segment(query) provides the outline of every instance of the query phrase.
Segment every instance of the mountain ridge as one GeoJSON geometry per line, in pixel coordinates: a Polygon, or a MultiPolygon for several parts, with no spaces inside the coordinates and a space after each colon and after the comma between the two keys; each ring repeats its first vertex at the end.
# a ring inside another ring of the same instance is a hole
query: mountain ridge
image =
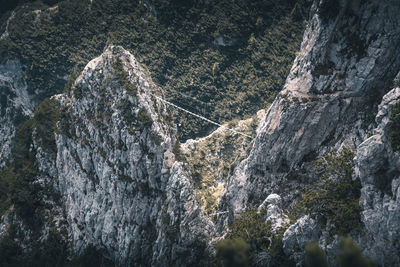
{"type": "MultiPolygon", "coordinates": [[[[3,259],[23,264],[36,264],[35,260],[51,261],[46,256],[46,249],[53,247],[48,257],[59,254],[56,265],[69,266],[76,259],[84,261],[86,256],[103,260],[117,266],[226,265],[233,262],[258,266],[303,266],[306,262],[310,243],[316,245],[331,266],[339,266],[342,253],[346,245],[354,248],[363,265],[372,264],[364,256],[383,266],[395,266],[399,260],[400,180],[399,127],[399,84],[400,54],[395,52],[399,44],[400,4],[390,0],[349,1],[324,1],[314,0],[301,47],[283,87],[270,107],[253,118],[230,123],[229,127],[255,136],[254,142],[219,129],[206,137],[181,144],[172,109],[154,95],[165,98],[165,92],[153,82],[149,71],[129,52],[121,46],[109,45],[80,72],[72,75],[64,93],[55,95],[39,104],[36,109],[29,103],[21,110],[17,101],[8,100],[18,112],[32,117],[17,130],[10,163],[0,172],[0,200],[2,216],[0,226],[0,251],[7,251],[3,259]],[[233,252],[243,258],[228,258],[233,252]]],[[[26,90],[21,64],[16,63],[17,71],[12,72],[21,90],[26,90]]],[[[218,39],[220,44],[230,46],[229,40],[218,39]]]]}

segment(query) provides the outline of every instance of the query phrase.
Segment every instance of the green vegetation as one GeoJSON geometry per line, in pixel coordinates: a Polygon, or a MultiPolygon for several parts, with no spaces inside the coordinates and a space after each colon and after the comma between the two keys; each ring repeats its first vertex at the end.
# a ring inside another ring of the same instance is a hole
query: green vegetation
{"type": "MultiPolygon", "coordinates": [[[[368,259],[363,256],[360,248],[358,244],[354,242],[351,237],[345,237],[341,236],[339,239],[339,245],[340,249],[337,255],[337,262],[339,267],[370,267],[377,266],[373,260],[368,259]]],[[[321,267],[328,266],[326,256],[324,251],[319,247],[318,242],[312,242],[307,244],[305,248],[305,267],[321,267]]]]}
{"type": "Polygon", "coordinates": [[[81,99],[82,95],[82,89],[80,85],[81,84],[79,84],[75,85],[72,89],[73,95],[76,99],[81,99]]]}
{"type": "Polygon", "coordinates": [[[115,265],[103,255],[106,253],[91,246],[89,246],[81,255],[77,255],[71,259],[69,252],[68,244],[65,240],[65,232],[62,233],[53,228],[50,229],[47,239],[40,241],[31,240],[27,250],[22,248],[16,240],[24,240],[24,234],[15,224],[11,224],[6,235],[0,240],[0,266],[8,267],[12,267],[16,266],[21,267],[27,267],[36,266],[51,267],[55,266],[64,267],[96,267],[100,266],[105,267],[110,267],[115,265]]]}
{"type": "MultiPolygon", "coordinates": [[[[203,210],[209,215],[213,214],[218,204],[219,199],[227,181],[237,163],[238,163],[247,156],[252,143],[252,139],[241,135],[235,134],[225,129],[219,129],[208,136],[204,138],[199,138],[194,141],[188,141],[183,146],[185,157],[189,165],[195,185],[195,193],[203,210]]],[[[261,118],[266,114],[262,111],[247,120],[234,120],[224,126],[245,133],[250,136],[254,136],[258,124],[261,118]]]]}
{"type": "Polygon", "coordinates": [[[54,138],[54,133],[56,129],[56,123],[60,115],[58,102],[50,99],[45,99],[36,109],[34,113],[34,117],[25,122],[20,128],[17,134],[16,140],[12,153],[13,160],[10,166],[0,172],[0,200],[1,215],[7,209],[9,205],[13,204],[17,214],[27,222],[30,226],[36,226],[41,223],[38,217],[41,213],[37,211],[43,206],[43,194],[49,190],[38,184],[33,182],[39,173],[36,158],[36,151],[33,147],[33,134],[35,137],[36,144],[40,146],[47,154],[55,156],[56,146],[54,138]]]}
{"type": "Polygon", "coordinates": [[[175,155],[175,159],[178,161],[182,162],[186,159],[185,158],[182,154],[181,149],[181,144],[178,139],[177,141],[176,139],[176,141],[173,148],[173,154],[175,155]]]}
{"type": "MultiPolygon", "coordinates": [[[[287,0],[281,1],[271,0],[239,1],[223,0],[191,1],[165,0],[153,1],[154,9],[145,1],[111,0],[96,1],[84,0],[72,0],[58,1],[57,6],[49,6],[57,1],[44,0],[17,7],[15,17],[9,25],[9,37],[0,41],[0,64],[11,58],[19,58],[27,68],[26,75],[29,90],[33,93],[36,88],[40,88],[40,92],[35,101],[39,102],[45,98],[61,91],[66,82],[61,77],[83,67],[90,60],[101,53],[107,44],[121,45],[135,55],[139,61],[147,66],[155,82],[167,91],[166,97],[174,102],[217,121],[228,121],[233,118],[251,115],[271,102],[281,89],[301,42],[310,3],[304,0],[287,0]],[[186,96],[194,97],[206,104],[192,100],[186,96]]],[[[185,114],[179,113],[175,118],[182,126],[180,130],[181,140],[206,134],[214,126],[185,114]]],[[[1,21],[7,20],[9,11],[1,21]]]]}
{"type": "Polygon", "coordinates": [[[167,236],[172,240],[175,242],[179,239],[179,229],[177,229],[177,227],[172,225],[168,225],[166,232],[167,236]]]}
{"type": "Polygon", "coordinates": [[[305,266],[308,267],[327,267],[328,265],[325,252],[321,249],[318,243],[319,242],[311,242],[306,245],[305,250],[305,266]]]}
{"type": "MultiPolygon", "coordinates": [[[[280,229],[275,233],[272,232],[270,222],[264,222],[263,218],[265,215],[266,210],[264,210],[259,213],[254,209],[242,213],[230,227],[225,239],[217,242],[215,246],[217,250],[217,258],[220,254],[219,260],[226,264],[227,260],[231,262],[235,259],[231,256],[234,251],[241,254],[240,259],[246,260],[243,264],[253,266],[255,262],[257,254],[263,251],[268,252],[271,257],[272,266],[295,266],[295,264],[284,254],[282,244],[282,238],[285,228],[280,229]],[[248,245],[246,247],[243,243],[248,245]]],[[[230,265],[222,264],[224,266],[228,266],[230,265]]]]}
{"type": "Polygon", "coordinates": [[[373,260],[368,259],[363,256],[361,252],[361,250],[358,244],[353,241],[350,237],[340,237],[339,241],[339,245],[341,250],[337,258],[340,267],[371,267],[376,266],[376,265],[373,260]]]}
{"type": "Polygon", "coordinates": [[[321,180],[314,184],[308,187],[301,200],[294,209],[297,212],[309,214],[317,219],[321,223],[327,226],[330,234],[347,234],[353,231],[359,231],[361,227],[361,223],[359,202],[361,185],[359,180],[352,180],[353,159],[354,155],[352,151],[348,149],[344,149],[340,152],[333,151],[317,161],[317,166],[321,167],[322,173],[321,180]]]}
{"type": "Polygon", "coordinates": [[[243,266],[249,266],[248,252],[251,247],[241,238],[237,238],[235,239],[226,239],[221,241],[216,244],[216,251],[217,251],[216,255],[220,265],[225,266],[239,267],[243,266]]]}
{"type": "Polygon", "coordinates": [[[396,151],[400,150],[400,102],[398,102],[392,107],[391,112],[389,127],[389,139],[391,147],[394,150],[392,151],[396,151]]]}
{"type": "MultiPolygon", "coordinates": [[[[19,5],[26,3],[33,2],[38,1],[36,0],[15,0],[11,1],[7,0],[0,0],[0,6],[2,7],[0,10],[0,16],[1,16],[8,13],[6,12],[9,12],[19,5]]],[[[50,5],[54,4],[60,1],[61,0],[41,0],[42,2],[47,4],[50,5]]]]}
{"type": "Polygon", "coordinates": [[[25,238],[16,224],[11,224],[7,234],[0,241],[0,266],[62,266],[60,265],[67,257],[67,247],[60,234],[56,231],[52,229],[50,231],[47,240],[40,242],[36,241],[32,241],[32,249],[29,251],[24,251],[23,249],[15,239],[25,238]]]}
{"type": "Polygon", "coordinates": [[[124,71],[122,63],[120,58],[116,58],[118,59],[114,62],[113,66],[115,73],[118,77],[120,82],[121,82],[122,87],[130,94],[135,96],[137,93],[137,86],[129,81],[128,78],[128,74],[124,71]]]}
{"type": "Polygon", "coordinates": [[[69,261],[65,259],[64,258],[65,264],[60,266],[71,267],[114,267],[115,265],[110,259],[105,256],[106,252],[102,249],[98,249],[90,245],[89,245],[82,254],[77,256],[70,261],[69,261]]]}
{"type": "Polygon", "coordinates": [[[123,98],[119,104],[119,109],[121,110],[123,118],[127,126],[130,127],[134,125],[135,125],[136,119],[134,115],[133,114],[132,107],[131,103],[127,100],[123,98]]]}
{"type": "MultiPolygon", "coordinates": [[[[148,128],[152,126],[153,122],[151,115],[147,112],[145,108],[140,109],[135,116],[135,113],[132,108],[134,106],[127,100],[123,98],[119,104],[118,103],[118,108],[121,110],[122,116],[130,134],[134,135],[137,130],[145,128],[148,128]]],[[[150,137],[156,144],[161,144],[161,137],[156,134],[157,133],[150,132],[150,137]]]]}
{"type": "Polygon", "coordinates": [[[231,226],[227,235],[227,239],[231,239],[240,238],[244,240],[249,244],[251,249],[250,252],[253,252],[261,250],[267,250],[270,244],[268,237],[272,237],[271,229],[271,225],[269,222],[265,223],[263,219],[265,212],[257,213],[257,209],[252,209],[240,215],[240,216],[231,226]]]}
{"type": "Polygon", "coordinates": [[[137,119],[142,126],[145,127],[151,127],[151,126],[153,123],[153,121],[150,114],[149,114],[144,108],[140,110],[137,115],[137,119]]]}

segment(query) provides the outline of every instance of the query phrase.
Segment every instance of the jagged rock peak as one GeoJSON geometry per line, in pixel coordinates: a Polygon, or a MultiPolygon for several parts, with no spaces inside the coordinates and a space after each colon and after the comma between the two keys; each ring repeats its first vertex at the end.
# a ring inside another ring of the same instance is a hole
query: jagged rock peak
{"type": "Polygon", "coordinates": [[[168,114],[165,105],[152,95],[163,93],[152,81],[148,73],[129,52],[118,46],[109,46],[102,55],[89,62],[71,87],[70,92],[53,97],[61,103],[63,113],[58,126],[60,130],[56,135],[57,152],[56,169],[57,190],[62,194],[69,228],[69,234],[75,250],[80,252],[89,244],[106,250],[118,265],[132,264],[165,266],[174,263],[178,265],[187,265],[199,259],[199,251],[206,249],[205,239],[213,230],[213,225],[202,213],[194,193],[189,171],[186,165],[176,160],[179,152],[176,148],[176,128],[168,114]]]}
{"type": "Polygon", "coordinates": [[[115,87],[113,91],[107,93],[128,95],[137,98],[138,104],[143,105],[154,111],[155,99],[152,94],[161,95],[163,91],[152,82],[150,75],[145,66],[141,65],[132,54],[120,46],[108,46],[100,56],[90,61],[76,80],[71,88],[71,92],[72,97],[78,100],[82,98],[95,96],[94,91],[101,91],[106,88],[109,84],[117,79],[120,86],[115,87]],[[118,88],[123,90],[116,91],[118,88]]]}

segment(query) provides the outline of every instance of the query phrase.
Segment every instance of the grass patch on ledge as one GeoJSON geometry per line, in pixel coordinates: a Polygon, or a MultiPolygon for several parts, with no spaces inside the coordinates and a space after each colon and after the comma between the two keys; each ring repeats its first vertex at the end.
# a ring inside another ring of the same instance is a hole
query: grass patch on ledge
{"type": "Polygon", "coordinates": [[[396,151],[400,150],[400,102],[398,102],[392,107],[389,125],[389,139],[391,147],[394,150],[392,151],[396,151]]]}
{"type": "MultiPolygon", "coordinates": [[[[218,129],[206,137],[188,141],[182,145],[185,158],[189,165],[195,185],[195,192],[201,207],[204,212],[209,215],[215,212],[218,203],[228,178],[232,173],[235,166],[243,159],[247,156],[252,143],[252,139],[231,132],[223,128],[218,129]]],[[[265,116],[265,110],[261,110],[258,114],[247,120],[235,120],[228,123],[225,126],[247,134],[251,136],[255,136],[256,127],[263,116],[265,116]]]]}

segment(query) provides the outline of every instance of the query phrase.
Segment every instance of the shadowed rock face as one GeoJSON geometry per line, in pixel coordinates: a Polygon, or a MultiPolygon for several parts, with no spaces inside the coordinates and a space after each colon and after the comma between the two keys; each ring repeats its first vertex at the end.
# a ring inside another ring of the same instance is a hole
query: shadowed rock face
{"type": "Polygon", "coordinates": [[[11,153],[12,142],[15,135],[16,129],[21,123],[32,115],[33,105],[31,98],[27,91],[27,86],[24,77],[24,73],[21,65],[18,60],[11,60],[0,66],[0,169],[4,168],[11,153]]]}

